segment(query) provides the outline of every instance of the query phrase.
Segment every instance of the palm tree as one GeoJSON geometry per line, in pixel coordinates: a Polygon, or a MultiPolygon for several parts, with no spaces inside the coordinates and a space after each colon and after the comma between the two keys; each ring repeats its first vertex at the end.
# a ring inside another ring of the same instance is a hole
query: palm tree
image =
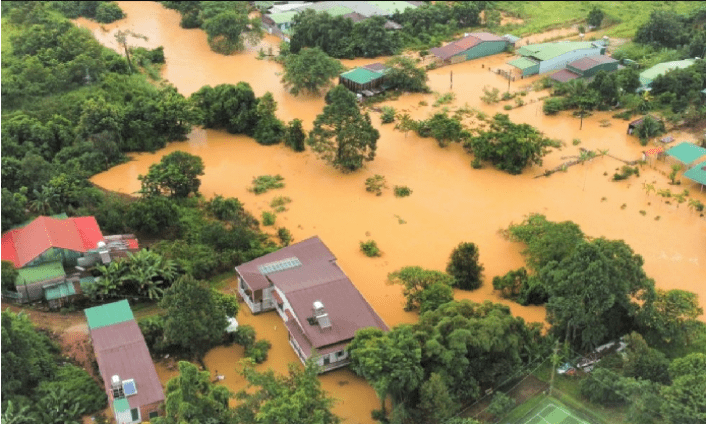
{"type": "Polygon", "coordinates": [[[41,215],[50,215],[53,210],[54,206],[58,206],[59,197],[52,187],[43,186],[41,191],[34,189],[33,191],[35,199],[30,202],[29,207],[30,210],[41,215]]]}
{"type": "Polygon", "coordinates": [[[686,197],[683,192],[679,194],[672,195],[677,202],[677,207],[679,207],[679,204],[683,203],[686,201],[686,197]]]}
{"type": "Polygon", "coordinates": [[[415,123],[408,113],[398,116],[398,122],[394,128],[404,132],[406,138],[408,130],[413,130],[415,127],[415,123]]]}

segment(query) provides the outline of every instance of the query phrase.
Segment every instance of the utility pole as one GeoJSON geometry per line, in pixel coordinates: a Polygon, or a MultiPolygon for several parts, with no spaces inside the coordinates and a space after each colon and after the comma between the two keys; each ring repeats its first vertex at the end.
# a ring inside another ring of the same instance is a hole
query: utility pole
{"type": "Polygon", "coordinates": [[[551,394],[553,387],[554,376],[558,361],[558,355],[559,343],[557,339],[554,349],[552,357],[552,369],[550,381],[550,385],[548,395],[551,396],[551,394]]]}
{"type": "Polygon", "coordinates": [[[507,90],[509,94],[510,88],[510,84],[512,76],[509,72],[507,75],[508,79],[508,88],[507,90]]]}
{"type": "Polygon", "coordinates": [[[452,89],[453,85],[453,72],[451,69],[450,74],[450,89],[452,89]]]}

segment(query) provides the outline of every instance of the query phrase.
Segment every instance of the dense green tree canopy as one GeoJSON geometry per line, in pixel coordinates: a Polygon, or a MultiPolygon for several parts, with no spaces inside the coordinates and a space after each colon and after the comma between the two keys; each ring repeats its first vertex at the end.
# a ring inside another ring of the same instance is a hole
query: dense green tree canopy
{"type": "Polygon", "coordinates": [[[482,283],[482,273],[484,269],[483,265],[479,261],[479,248],[473,243],[462,242],[452,252],[446,269],[447,273],[454,277],[456,281],[456,286],[464,290],[473,290],[479,288],[482,283]]]}
{"type": "Polygon", "coordinates": [[[368,114],[361,114],[356,101],[355,95],[349,91],[341,84],[329,91],[326,97],[327,103],[322,114],[318,115],[314,123],[314,129],[309,133],[308,143],[319,156],[335,167],[345,172],[355,171],[362,167],[364,161],[370,161],[374,159],[380,133],[372,125],[368,114]]]}
{"type": "Polygon", "coordinates": [[[454,286],[456,282],[452,276],[436,270],[428,270],[415,266],[409,266],[388,274],[388,284],[399,284],[403,286],[403,294],[406,300],[405,310],[412,310],[420,307],[423,300],[427,300],[431,293],[438,291],[439,288],[432,289],[432,292],[425,292],[425,290],[437,284],[441,284],[450,287],[454,286]]]}
{"type": "Polygon", "coordinates": [[[385,75],[385,82],[392,89],[410,92],[429,92],[430,90],[426,83],[428,78],[426,72],[423,68],[418,68],[412,59],[402,56],[395,56],[384,63],[387,68],[385,75]]]}
{"type": "Polygon", "coordinates": [[[201,123],[207,128],[226,129],[229,133],[253,135],[257,123],[257,100],[250,85],[244,82],[240,82],[236,85],[222,84],[215,87],[205,86],[193,94],[189,99],[201,113],[201,123]]]}
{"type": "Polygon", "coordinates": [[[192,193],[196,194],[201,183],[199,176],[204,175],[204,166],[201,158],[182,151],[176,151],[163,157],[159,163],[151,165],[147,175],[138,177],[142,183],[141,193],[149,197],[166,194],[170,197],[184,198],[192,193]]]}
{"type": "Polygon", "coordinates": [[[670,376],[674,384],[663,388],[661,393],[664,400],[661,411],[668,424],[696,424],[706,422],[706,353],[693,353],[685,357],[674,360],[669,368],[670,376]]]}
{"type": "Polygon", "coordinates": [[[698,295],[694,293],[677,289],[666,291],[657,289],[655,299],[642,310],[638,318],[641,330],[652,343],[671,345],[684,345],[689,343],[691,336],[702,325],[697,319],[703,314],[703,310],[699,305],[698,295]]]}
{"type": "Polygon", "coordinates": [[[284,73],[282,79],[282,83],[292,94],[297,95],[302,92],[306,92],[317,95],[323,90],[327,89],[333,84],[332,79],[338,76],[344,69],[339,61],[328,56],[324,51],[317,47],[311,48],[303,48],[297,53],[290,54],[286,57],[284,65],[284,73]]]}

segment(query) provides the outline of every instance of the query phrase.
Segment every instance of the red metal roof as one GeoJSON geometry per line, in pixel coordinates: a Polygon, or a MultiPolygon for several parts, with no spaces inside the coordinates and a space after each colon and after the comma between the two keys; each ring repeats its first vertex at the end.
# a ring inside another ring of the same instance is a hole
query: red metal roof
{"type": "Polygon", "coordinates": [[[585,71],[590,69],[601,64],[608,63],[613,63],[618,61],[608,56],[602,55],[591,56],[585,57],[570,63],[566,66],[570,66],[582,71],[585,71]]]}
{"type": "Polygon", "coordinates": [[[53,247],[81,252],[85,252],[96,247],[97,243],[103,240],[103,235],[94,217],[81,217],[62,219],[40,216],[25,227],[12,230],[2,235],[2,260],[7,260],[13,262],[16,268],[21,268],[48,249],[53,247]]]}
{"type": "Polygon", "coordinates": [[[490,41],[502,41],[507,42],[507,40],[501,37],[485,32],[479,33],[472,33],[461,39],[452,42],[443,47],[430,49],[430,52],[443,60],[445,60],[461,52],[469,49],[483,42],[490,41]]]}
{"type": "Polygon", "coordinates": [[[136,321],[131,320],[91,330],[91,336],[100,372],[103,379],[106,392],[111,394],[111,376],[118,375],[122,381],[134,378],[137,389],[137,394],[126,397],[131,408],[136,408],[140,406],[165,401],[164,392],[147,347],[143,336],[136,321]]]}
{"type": "Polygon", "coordinates": [[[560,82],[564,82],[575,79],[580,77],[581,76],[577,74],[566,69],[563,69],[555,73],[550,76],[551,79],[560,82]]]}

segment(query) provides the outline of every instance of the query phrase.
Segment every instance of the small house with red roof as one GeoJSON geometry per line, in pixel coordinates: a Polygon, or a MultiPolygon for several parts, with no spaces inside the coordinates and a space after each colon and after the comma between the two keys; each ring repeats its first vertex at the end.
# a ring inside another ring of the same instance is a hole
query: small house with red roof
{"type": "Polygon", "coordinates": [[[451,42],[444,46],[428,50],[434,57],[438,65],[445,65],[458,63],[469,60],[496,54],[505,51],[511,42],[506,38],[485,32],[468,33],[464,38],[451,42]]]}
{"type": "Polygon", "coordinates": [[[84,310],[98,366],[115,420],[119,424],[129,424],[145,422],[160,415],[160,406],[165,399],[163,388],[156,371],[143,335],[134,317],[127,299],[84,310]]]}
{"type": "Polygon", "coordinates": [[[350,362],[346,348],[359,328],[374,327],[387,331],[387,326],[337,264],[335,256],[317,236],[284,248],[241,265],[235,268],[238,278],[238,291],[250,309],[256,313],[275,309],[284,322],[288,331],[290,344],[303,363],[313,356],[322,368],[323,372],[342,367],[350,362]]]}
{"type": "Polygon", "coordinates": [[[124,256],[130,251],[136,251],[139,247],[134,235],[103,236],[95,218],[91,216],[67,218],[65,214],[54,217],[40,216],[26,225],[11,230],[2,235],[2,260],[11,262],[19,273],[16,285],[17,293],[3,293],[3,296],[23,302],[46,300],[53,306],[59,306],[74,295],[82,293],[81,286],[94,280],[85,270],[96,263],[108,263],[116,256],[124,256]]]}

